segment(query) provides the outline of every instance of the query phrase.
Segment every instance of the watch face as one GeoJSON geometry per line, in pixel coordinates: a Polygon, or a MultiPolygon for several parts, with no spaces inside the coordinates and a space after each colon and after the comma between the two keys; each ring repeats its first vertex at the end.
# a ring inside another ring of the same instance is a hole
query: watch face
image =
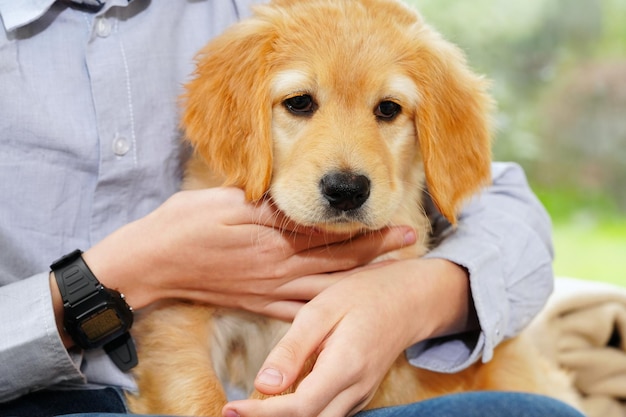
{"type": "Polygon", "coordinates": [[[114,309],[108,308],[88,318],[81,322],[79,327],[88,339],[90,343],[95,343],[104,338],[117,331],[124,326],[114,309]]]}

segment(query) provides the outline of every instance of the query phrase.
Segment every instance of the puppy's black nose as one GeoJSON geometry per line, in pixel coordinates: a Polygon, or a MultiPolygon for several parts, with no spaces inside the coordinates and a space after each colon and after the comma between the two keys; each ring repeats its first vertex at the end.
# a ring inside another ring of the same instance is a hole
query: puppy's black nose
{"type": "Polygon", "coordinates": [[[331,207],[344,211],[356,209],[362,206],[368,198],[370,194],[370,181],[366,176],[342,172],[338,172],[325,175],[320,182],[320,188],[324,197],[329,203],[331,207]]]}

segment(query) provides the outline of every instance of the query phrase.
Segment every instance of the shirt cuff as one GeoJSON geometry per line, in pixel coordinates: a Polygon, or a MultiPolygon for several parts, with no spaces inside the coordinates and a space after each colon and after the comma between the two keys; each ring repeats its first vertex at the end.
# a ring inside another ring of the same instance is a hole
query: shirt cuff
{"type": "Polygon", "coordinates": [[[412,365],[438,372],[456,372],[466,368],[482,357],[484,361],[490,360],[494,349],[503,339],[505,332],[503,328],[509,319],[502,316],[509,308],[503,274],[499,269],[501,263],[493,261],[501,256],[499,248],[490,241],[477,239],[461,225],[437,247],[427,254],[424,258],[439,258],[446,259],[464,267],[468,270],[472,295],[481,330],[451,336],[427,340],[416,344],[407,349],[407,358],[412,365]]]}
{"type": "MultiPolygon", "coordinates": [[[[64,346],[58,333],[50,292],[49,273],[45,272],[0,288],[0,317],[3,317],[3,324],[0,328],[0,403],[48,386],[65,383],[84,383],[85,380],[77,364],[64,346]]],[[[80,360],[80,354],[75,359],[80,360]]]]}

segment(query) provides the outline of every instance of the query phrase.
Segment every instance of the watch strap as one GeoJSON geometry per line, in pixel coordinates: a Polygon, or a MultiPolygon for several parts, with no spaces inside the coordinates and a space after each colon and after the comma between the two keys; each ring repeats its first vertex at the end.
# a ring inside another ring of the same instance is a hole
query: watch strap
{"type": "Polygon", "coordinates": [[[120,370],[125,372],[135,367],[138,363],[138,358],[134,342],[129,332],[127,332],[116,339],[104,345],[104,349],[110,358],[120,370]]]}
{"type": "Polygon", "coordinates": [[[78,249],[63,257],[51,265],[51,269],[55,272],[55,277],[64,303],[71,307],[99,291],[103,287],[84,261],[82,257],[82,252],[78,249]]]}

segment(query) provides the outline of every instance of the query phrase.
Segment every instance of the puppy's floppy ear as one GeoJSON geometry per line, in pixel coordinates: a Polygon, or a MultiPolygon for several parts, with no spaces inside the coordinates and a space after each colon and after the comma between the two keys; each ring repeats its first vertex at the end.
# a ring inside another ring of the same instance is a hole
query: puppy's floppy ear
{"type": "Polygon", "coordinates": [[[490,115],[493,103],[487,92],[487,82],[469,70],[462,52],[455,46],[445,41],[435,32],[426,26],[422,26],[417,29],[414,39],[416,43],[412,72],[420,93],[420,99],[416,115],[416,125],[420,147],[424,160],[426,178],[429,191],[438,209],[452,224],[456,223],[456,216],[462,203],[490,181],[491,143],[490,115]]]}
{"type": "Polygon", "coordinates": [[[186,85],[182,123],[187,138],[212,169],[226,179],[226,184],[242,188],[249,200],[257,200],[266,192],[270,182],[272,166],[272,147],[270,134],[271,104],[269,93],[269,70],[268,57],[271,51],[272,29],[268,22],[256,18],[235,25],[209,43],[199,54],[194,79],[186,85]]]}

